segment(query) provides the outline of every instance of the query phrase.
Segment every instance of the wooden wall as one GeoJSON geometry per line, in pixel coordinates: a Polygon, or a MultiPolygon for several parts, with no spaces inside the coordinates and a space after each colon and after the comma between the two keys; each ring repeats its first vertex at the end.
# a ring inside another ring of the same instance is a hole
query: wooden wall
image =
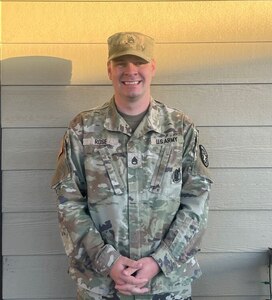
{"type": "Polygon", "coordinates": [[[104,102],[110,98],[112,91],[106,72],[107,45],[106,38],[117,31],[140,31],[154,37],[157,42],[156,51],[158,70],[152,88],[152,93],[155,98],[183,110],[190,115],[198,126],[210,157],[211,171],[214,179],[209,224],[199,257],[204,274],[194,285],[194,300],[263,300],[267,298],[269,288],[261,282],[268,280],[267,256],[266,251],[272,242],[272,191],[271,187],[272,163],[272,1],[263,1],[73,1],[2,1],[1,107],[2,121],[3,217],[3,299],[37,299],[72,300],[75,294],[75,286],[66,273],[67,263],[59,236],[57,223],[55,197],[49,186],[59,146],[59,142],[70,119],[80,111],[104,102]]]}

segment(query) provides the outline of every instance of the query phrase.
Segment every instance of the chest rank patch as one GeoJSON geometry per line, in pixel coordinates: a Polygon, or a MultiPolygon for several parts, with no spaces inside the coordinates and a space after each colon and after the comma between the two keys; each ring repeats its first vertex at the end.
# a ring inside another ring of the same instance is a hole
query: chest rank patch
{"type": "Polygon", "coordinates": [[[128,167],[131,168],[138,168],[142,166],[142,162],[141,155],[140,153],[128,153],[128,167]]]}
{"type": "Polygon", "coordinates": [[[200,153],[200,157],[202,161],[202,162],[206,168],[209,166],[208,154],[204,146],[203,145],[199,145],[200,153]]]}

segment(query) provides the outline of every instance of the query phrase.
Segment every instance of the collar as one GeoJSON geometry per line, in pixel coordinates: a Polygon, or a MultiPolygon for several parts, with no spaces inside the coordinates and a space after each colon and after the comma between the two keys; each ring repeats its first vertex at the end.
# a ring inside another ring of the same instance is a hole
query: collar
{"type": "MultiPolygon", "coordinates": [[[[151,98],[150,105],[147,113],[144,117],[142,121],[137,128],[134,133],[134,137],[140,137],[144,135],[150,131],[154,131],[158,133],[163,133],[162,128],[160,120],[161,120],[160,115],[161,108],[153,98],[151,98]]],[[[118,131],[130,136],[132,135],[131,129],[124,119],[121,116],[118,112],[115,105],[114,97],[113,96],[109,103],[108,113],[107,114],[104,125],[105,128],[110,131],[118,131]]]]}

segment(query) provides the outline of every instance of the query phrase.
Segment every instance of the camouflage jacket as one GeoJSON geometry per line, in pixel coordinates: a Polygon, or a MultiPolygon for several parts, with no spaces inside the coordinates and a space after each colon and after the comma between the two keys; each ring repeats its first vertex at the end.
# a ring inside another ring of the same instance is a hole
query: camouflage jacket
{"type": "Polygon", "coordinates": [[[79,114],[71,123],[63,139],[63,146],[58,158],[58,162],[52,185],[58,196],[58,212],[61,235],[70,264],[69,272],[78,285],[93,292],[104,295],[108,295],[114,292],[114,285],[108,274],[112,265],[119,256],[123,255],[136,260],[142,257],[152,256],[158,263],[162,271],[150,282],[151,294],[184,290],[184,297],[193,279],[202,275],[195,255],[199,249],[199,243],[206,226],[208,209],[208,198],[211,182],[206,166],[207,162],[205,154],[201,156],[201,147],[198,143],[198,131],[184,114],[152,99],[149,110],[133,134],[130,127],[118,113],[113,99],[102,106],[79,114]]]}

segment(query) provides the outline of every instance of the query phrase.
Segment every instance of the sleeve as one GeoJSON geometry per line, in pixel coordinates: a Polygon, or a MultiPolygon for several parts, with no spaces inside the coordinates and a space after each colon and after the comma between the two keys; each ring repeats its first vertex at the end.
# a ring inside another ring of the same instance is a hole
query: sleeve
{"type": "Polygon", "coordinates": [[[172,223],[166,235],[157,249],[152,255],[159,265],[165,276],[169,276],[172,271],[181,266],[194,256],[200,250],[199,245],[207,224],[209,194],[212,181],[207,169],[208,165],[208,157],[204,147],[199,143],[198,131],[191,124],[184,137],[184,144],[182,164],[182,186],[180,202],[180,206],[172,223]]]}
{"type": "Polygon", "coordinates": [[[90,269],[102,275],[108,275],[111,266],[120,255],[111,245],[105,244],[90,215],[88,210],[86,181],[84,169],[84,163],[83,146],[77,131],[69,127],[63,139],[63,144],[58,158],[56,171],[52,181],[52,188],[55,189],[57,196],[57,201],[58,217],[61,235],[67,256],[72,260],[78,262],[85,267],[90,269]]]}

